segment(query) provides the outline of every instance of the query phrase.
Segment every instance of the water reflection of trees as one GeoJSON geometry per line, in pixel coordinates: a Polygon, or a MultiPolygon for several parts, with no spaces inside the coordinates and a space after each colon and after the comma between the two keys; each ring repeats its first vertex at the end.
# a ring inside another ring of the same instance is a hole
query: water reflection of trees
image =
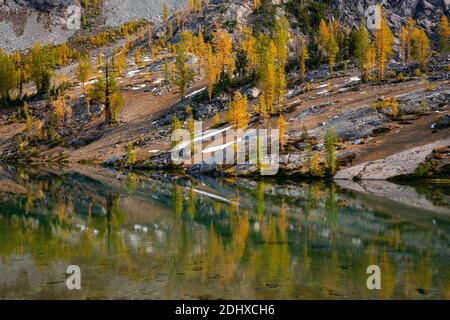
{"type": "Polygon", "coordinates": [[[134,176],[131,189],[127,181],[126,194],[112,192],[96,195],[77,185],[68,185],[64,177],[35,178],[21,171],[18,181],[25,186],[27,193],[2,197],[0,216],[0,253],[3,263],[15,255],[30,253],[38,266],[47,265],[56,259],[69,263],[103,266],[105,270],[126,276],[135,281],[156,279],[159,273],[164,272],[168,276],[164,287],[166,297],[177,297],[184,292],[193,292],[221,297],[292,298],[300,297],[363,298],[420,297],[430,293],[435,297],[449,297],[449,273],[442,261],[442,255],[434,255],[431,249],[414,250],[402,242],[410,230],[372,216],[376,223],[390,225],[389,232],[366,234],[364,241],[346,238],[342,230],[347,222],[340,217],[346,204],[340,204],[336,187],[319,184],[305,185],[303,196],[293,204],[291,197],[271,195],[267,183],[258,182],[254,188],[247,189],[235,187],[229,198],[229,203],[198,196],[193,185],[186,187],[175,184],[169,187],[166,197],[170,201],[173,223],[167,226],[163,223],[146,225],[147,233],[127,224],[127,212],[122,208],[121,199],[132,195],[138,187],[134,176]],[[369,292],[365,286],[366,276],[365,269],[370,264],[379,264],[383,274],[383,290],[379,293],[369,292]]]}

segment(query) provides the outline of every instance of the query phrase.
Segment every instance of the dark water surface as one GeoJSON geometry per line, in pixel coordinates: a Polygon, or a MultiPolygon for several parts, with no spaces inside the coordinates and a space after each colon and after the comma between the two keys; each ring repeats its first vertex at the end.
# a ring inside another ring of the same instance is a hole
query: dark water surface
{"type": "Polygon", "coordinates": [[[386,182],[324,184],[255,182],[246,180],[180,179],[164,182],[133,174],[127,175],[94,169],[30,169],[3,167],[0,171],[0,299],[179,299],[309,299],[313,298],[328,299],[450,299],[450,185],[401,186],[386,182]],[[79,265],[82,275],[82,291],[69,291],[66,286],[66,268],[70,265],[79,265]],[[381,270],[381,290],[369,290],[366,285],[368,265],[378,265],[381,270]]]}

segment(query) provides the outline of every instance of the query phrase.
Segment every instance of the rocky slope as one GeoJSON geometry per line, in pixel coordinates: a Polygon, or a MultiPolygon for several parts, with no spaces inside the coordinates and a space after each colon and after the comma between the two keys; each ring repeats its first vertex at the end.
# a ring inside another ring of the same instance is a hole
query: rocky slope
{"type": "MultiPolygon", "coordinates": [[[[0,47],[9,51],[16,49],[27,49],[37,41],[52,43],[61,43],[74,34],[74,30],[67,30],[64,26],[64,17],[67,7],[71,5],[79,5],[79,0],[0,0],[0,47]]],[[[426,29],[429,35],[433,35],[437,23],[441,15],[450,13],[450,0],[386,0],[381,3],[394,30],[398,30],[407,17],[411,16],[417,20],[418,25],[426,29]]],[[[103,0],[103,12],[105,24],[109,26],[116,26],[131,20],[143,18],[151,20],[157,19],[160,14],[164,0],[103,0]]],[[[338,12],[341,21],[344,25],[351,26],[359,24],[361,19],[372,5],[379,3],[379,1],[369,0],[358,1],[346,0],[317,0],[326,3],[331,12],[338,12]]],[[[233,19],[242,24],[251,12],[251,0],[234,0],[230,1],[218,0],[210,0],[210,7],[214,10],[207,10],[204,16],[225,18],[222,22],[233,19]]],[[[187,0],[167,0],[169,6],[173,9],[186,5],[187,0]]],[[[287,4],[289,0],[271,0],[277,4],[287,4]]]]}
{"type": "Polygon", "coordinates": [[[347,0],[332,0],[330,7],[339,11],[341,23],[353,25],[359,24],[360,17],[365,15],[369,6],[377,4],[381,4],[392,27],[398,30],[407,17],[411,16],[416,20],[418,25],[426,29],[430,35],[435,31],[435,26],[442,14],[449,15],[450,9],[450,1],[446,0],[382,0],[384,1],[368,0],[355,1],[347,0]]]}
{"type": "Polygon", "coordinates": [[[75,30],[68,30],[65,26],[65,17],[67,8],[71,5],[79,5],[78,0],[65,0],[61,1],[53,0],[34,1],[26,0],[0,0],[0,47],[7,51],[11,51],[17,49],[22,50],[30,47],[37,41],[44,43],[61,43],[65,41],[74,34],[75,30]]]}
{"type": "MultiPolygon", "coordinates": [[[[57,44],[62,43],[75,34],[77,30],[68,30],[66,26],[66,20],[67,10],[71,5],[80,6],[79,0],[0,0],[0,48],[7,51],[18,50],[23,50],[30,47],[37,41],[44,43],[57,44]]],[[[162,6],[165,0],[103,0],[103,16],[101,20],[108,26],[117,26],[126,22],[143,18],[149,20],[155,20],[160,16],[162,6]]],[[[168,3],[171,8],[174,9],[185,4],[186,1],[169,0],[168,3]]]]}

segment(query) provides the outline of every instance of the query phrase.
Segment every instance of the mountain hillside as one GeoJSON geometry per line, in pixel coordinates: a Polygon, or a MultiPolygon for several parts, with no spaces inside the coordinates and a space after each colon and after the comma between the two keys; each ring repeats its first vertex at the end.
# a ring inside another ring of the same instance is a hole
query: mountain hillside
{"type": "MultiPolygon", "coordinates": [[[[7,51],[18,50],[23,50],[29,48],[37,41],[42,43],[59,44],[64,42],[76,33],[76,30],[67,30],[64,19],[66,15],[68,7],[72,5],[80,6],[80,0],[0,0],[0,47],[7,51]]],[[[146,19],[152,21],[156,19],[160,16],[164,0],[102,0],[99,15],[95,16],[96,27],[109,26],[117,26],[133,20],[146,19]]],[[[173,9],[185,4],[185,1],[168,0],[168,4],[173,9]]],[[[82,10],[82,14],[85,14],[85,10],[82,10]]]]}
{"type": "Polygon", "coordinates": [[[381,4],[386,13],[392,27],[398,30],[406,18],[410,16],[415,19],[418,25],[424,28],[430,33],[437,23],[442,14],[449,15],[450,9],[450,0],[385,0],[381,1],[367,0],[358,1],[344,0],[331,0],[330,8],[335,9],[339,12],[341,22],[347,24],[358,24],[361,16],[364,16],[368,8],[372,5],[381,4]]]}

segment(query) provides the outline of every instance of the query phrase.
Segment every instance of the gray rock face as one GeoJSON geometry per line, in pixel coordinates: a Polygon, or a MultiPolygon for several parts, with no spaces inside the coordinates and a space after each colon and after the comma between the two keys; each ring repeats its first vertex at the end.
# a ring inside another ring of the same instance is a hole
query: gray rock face
{"type": "Polygon", "coordinates": [[[380,113],[373,109],[367,108],[362,108],[354,110],[348,111],[336,117],[327,123],[327,127],[334,127],[339,138],[346,140],[354,140],[366,137],[370,135],[378,128],[382,127],[389,120],[388,117],[380,113]]]}
{"type": "Polygon", "coordinates": [[[39,11],[46,12],[57,9],[66,8],[70,5],[79,4],[78,0],[13,0],[16,4],[24,7],[33,8],[39,11]]]}
{"type": "Polygon", "coordinates": [[[254,99],[258,98],[261,92],[261,90],[256,87],[254,87],[249,89],[245,92],[245,93],[247,97],[251,98],[249,99],[254,99]]]}
{"type": "Polygon", "coordinates": [[[167,2],[173,13],[178,8],[185,5],[187,1],[185,0],[106,0],[104,7],[106,18],[106,24],[110,26],[117,26],[132,20],[139,20],[140,18],[150,20],[155,20],[161,15],[164,2],[167,2]]]}
{"type": "Polygon", "coordinates": [[[301,169],[302,167],[306,162],[306,158],[304,153],[288,153],[290,154],[282,155],[280,159],[280,164],[284,166],[286,170],[292,171],[295,170],[301,169]]]}
{"type": "Polygon", "coordinates": [[[71,5],[79,6],[79,0],[64,0],[60,1],[54,0],[29,1],[21,0],[0,0],[0,47],[9,52],[17,49],[22,50],[29,48],[37,41],[44,43],[58,44],[65,41],[74,34],[76,30],[68,30],[65,17],[68,13],[67,8],[71,5]]]}
{"type": "Polygon", "coordinates": [[[444,0],[386,0],[384,1],[366,0],[355,1],[351,0],[332,0],[330,8],[339,10],[340,14],[340,21],[345,25],[359,25],[361,17],[364,17],[368,8],[373,5],[380,3],[388,19],[390,26],[396,31],[398,31],[406,18],[410,16],[416,20],[418,25],[425,29],[429,35],[435,37],[435,27],[442,14],[448,15],[450,10],[450,1],[444,0]]]}
{"type": "MultiPolygon", "coordinates": [[[[69,38],[74,35],[77,30],[67,30],[66,24],[67,8],[72,5],[77,6],[81,8],[79,0],[0,0],[0,47],[8,52],[19,49],[24,50],[33,46],[36,41],[46,44],[59,44],[64,42],[69,38]]],[[[185,5],[186,0],[104,0],[103,14],[108,26],[116,26],[132,20],[138,20],[141,18],[154,21],[157,21],[161,15],[163,3],[166,1],[174,12],[176,8],[185,5]]]]}
{"type": "Polygon", "coordinates": [[[420,114],[422,111],[422,103],[425,102],[427,111],[434,111],[441,110],[448,106],[450,99],[450,85],[446,85],[436,90],[430,91],[414,92],[414,93],[398,96],[399,107],[399,111],[404,114],[420,114]]]}
{"type": "MultiPolygon", "coordinates": [[[[63,28],[55,29],[49,27],[49,21],[55,21],[55,14],[59,13],[70,5],[79,5],[79,0],[0,0],[0,47],[8,50],[29,48],[37,40],[45,43],[45,35],[49,43],[61,43],[73,34],[62,33],[63,28]],[[24,25],[28,23],[34,26],[28,29],[34,37],[28,36],[14,43],[10,40],[20,38],[23,34],[16,31],[17,20],[23,20],[19,23],[24,25]],[[1,14],[12,9],[22,12],[19,17],[1,14]],[[40,17],[39,21],[35,21],[36,14],[40,17]]],[[[408,16],[415,18],[420,26],[426,29],[429,36],[436,36],[435,30],[437,22],[442,14],[449,14],[450,8],[450,2],[446,0],[385,0],[382,4],[391,26],[397,35],[401,25],[408,16]]],[[[117,26],[131,20],[144,19],[158,21],[162,11],[163,2],[167,2],[172,12],[186,4],[187,0],[104,0],[103,13],[107,26],[117,26]]],[[[207,29],[217,23],[232,25],[248,23],[252,10],[252,0],[210,0],[208,7],[204,9],[197,19],[190,21],[191,27],[195,29],[201,24],[207,29]]],[[[340,13],[339,18],[342,24],[348,26],[359,25],[361,19],[370,6],[380,2],[373,0],[354,1],[350,0],[332,0],[328,6],[331,10],[336,10],[340,13]]],[[[274,0],[274,4],[287,4],[286,0],[274,0]]],[[[285,11],[282,7],[278,6],[277,15],[285,11]]],[[[315,78],[320,74],[309,75],[308,80],[315,78]]],[[[324,69],[321,76],[326,76],[326,70],[324,69]]],[[[324,0],[315,0],[320,3],[324,0]]]]}

